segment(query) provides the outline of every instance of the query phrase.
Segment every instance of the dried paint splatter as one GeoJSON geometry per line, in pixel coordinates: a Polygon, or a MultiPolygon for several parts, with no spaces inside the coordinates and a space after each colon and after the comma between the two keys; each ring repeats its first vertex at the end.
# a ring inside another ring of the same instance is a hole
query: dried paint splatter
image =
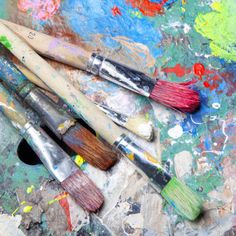
{"type": "Polygon", "coordinates": [[[129,4],[131,4],[133,8],[138,8],[141,13],[145,16],[148,16],[153,17],[159,14],[163,14],[164,12],[164,4],[169,0],[162,0],[160,3],[152,2],[149,0],[142,0],[144,1],[136,0],[127,0],[126,2],[129,4]]]}
{"type": "Polygon", "coordinates": [[[120,9],[116,6],[115,6],[111,9],[112,11],[113,16],[122,15],[120,9]]]}
{"type": "Polygon", "coordinates": [[[30,12],[31,15],[37,19],[44,20],[50,19],[51,17],[55,15],[58,10],[60,6],[60,0],[18,0],[18,4],[17,5],[20,11],[26,12],[30,12]]]}

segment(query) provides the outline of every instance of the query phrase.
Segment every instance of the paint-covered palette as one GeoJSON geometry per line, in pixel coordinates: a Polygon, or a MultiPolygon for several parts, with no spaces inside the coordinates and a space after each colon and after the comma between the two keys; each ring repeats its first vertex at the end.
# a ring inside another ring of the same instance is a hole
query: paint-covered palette
{"type": "Polygon", "coordinates": [[[108,1],[50,0],[1,0],[0,17],[11,21],[85,47],[142,71],[154,77],[160,77],[165,80],[179,82],[196,80],[194,87],[201,94],[201,107],[195,114],[183,114],[170,110],[108,82],[75,69],[55,62],[50,62],[55,68],[70,79],[74,86],[81,89],[91,100],[107,106],[127,115],[142,114],[155,125],[155,139],[152,144],[135,137],[138,143],[158,158],[172,172],[200,194],[205,200],[205,213],[199,222],[189,223],[177,215],[170,206],[166,205],[149,184],[147,180],[138,173],[128,161],[122,159],[110,172],[105,173],[95,169],[85,163],[77,156],[77,162],[104,192],[106,204],[98,214],[90,217],[77,206],[71,198],[64,194],[54,181],[47,181],[51,178],[41,164],[29,165],[22,162],[17,155],[17,147],[20,139],[3,116],[0,116],[0,153],[1,160],[0,168],[2,173],[0,195],[1,210],[0,221],[0,232],[3,228],[5,235],[11,235],[14,229],[20,235],[30,233],[35,236],[40,232],[44,235],[51,233],[57,235],[72,234],[72,229],[84,236],[94,231],[98,235],[205,235],[229,235],[234,233],[235,218],[234,214],[236,173],[235,156],[235,124],[236,54],[235,45],[236,41],[235,20],[236,5],[235,0],[206,1],[142,0],[112,0],[108,1]],[[12,226],[6,229],[6,221],[12,226]],[[21,229],[17,228],[21,223],[21,229]]]}

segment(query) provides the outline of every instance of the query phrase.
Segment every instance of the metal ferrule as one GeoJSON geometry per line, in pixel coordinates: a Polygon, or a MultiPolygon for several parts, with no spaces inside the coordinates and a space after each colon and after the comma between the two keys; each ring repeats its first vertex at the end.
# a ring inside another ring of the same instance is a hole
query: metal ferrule
{"type": "Polygon", "coordinates": [[[65,133],[66,133],[68,129],[75,125],[76,121],[73,117],[71,117],[68,113],[61,109],[49,98],[44,94],[43,93],[40,89],[37,88],[33,90],[25,97],[25,100],[39,115],[51,130],[60,138],[65,133]]]}
{"type": "Polygon", "coordinates": [[[134,143],[133,143],[131,139],[124,134],[117,139],[117,140],[114,144],[117,149],[119,150],[124,154],[138,167],[148,176],[153,184],[157,186],[160,190],[164,188],[171,178],[170,174],[149,154],[143,150],[134,143]]]}
{"type": "Polygon", "coordinates": [[[68,155],[40,128],[35,128],[31,123],[27,123],[24,128],[24,137],[27,141],[28,143],[38,156],[50,173],[60,182],[61,182],[68,178],[72,173],[78,169],[77,167],[68,155]]]}
{"type": "Polygon", "coordinates": [[[108,107],[104,105],[97,104],[97,107],[101,109],[106,115],[116,123],[122,126],[123,126],[127,123],[128,119],[128,116],[125,115],[114,111],[112,110],[108,107]]]}
{"type": "Polygon", "coordinates": [[[156,81],[152,79],[143,73],[127,67],[124,65],[118,63],[109,59],[107,59],[101,56],[94,53],[93,53],[90,59],[88,64],[87,71],[95,75],[97,75],[103,78],[135,92],[144,96],[149,97],[155,85],[156,81]]]}

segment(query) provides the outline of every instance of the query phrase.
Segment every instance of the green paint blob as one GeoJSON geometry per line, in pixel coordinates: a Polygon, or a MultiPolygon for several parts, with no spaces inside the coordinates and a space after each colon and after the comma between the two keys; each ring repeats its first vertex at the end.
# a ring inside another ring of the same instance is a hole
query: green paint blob
{"type": "Polygon", "coordinates": [[[202,201],[198,195],[192,191],[192,190],[179,180],[177,178],[173,177],[164,188],[161,192],[161,194],[166,201],[175,208],[176,211],[185,218],[190,220],[194,220],[198,217],[201,212],[202,206],[202,201]]]}
{"type": "Polygon", "coordinates": [[[9,41],[6,36],[0,36],[0,43],[2,43],[7,49],[11,49],[12,47],[11,43],[9,41]]]}
{"type": "Polygon", "coordinates": [[[210,7],[214,10],[212,12],[205,14],[199,14],[195,20],[195,27],[196,31],[202,35],[210,40],[210,47],[213,55],[225,59],[229,61],[236,61],[236,32],[235,28],[236,22],[236,0],[223,0],[219,2],[214,2],[210,7]]]}

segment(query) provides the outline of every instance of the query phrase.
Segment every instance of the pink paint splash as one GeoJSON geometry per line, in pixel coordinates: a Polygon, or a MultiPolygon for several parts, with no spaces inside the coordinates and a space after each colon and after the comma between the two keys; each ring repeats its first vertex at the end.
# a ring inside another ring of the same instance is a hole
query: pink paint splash
{"type": "Polygon", "coordinates": [[[112,11],[113,16],[122,15],[120,9],[116,6],[115,6],[111,9],[112,11]]]}
{"type": "Polygon", "coordinates": [[[153,2],[149,0],[126,0],[126,2],[132,6],[134,8],[138,8],[138,9],[144,16],[148,16],[153,17],[159,14],[163,14],[164,12],[164,4],[169,0],[163,0],[159,3],[153,2]]]}
{"type": "Polygon", "coordinates": [[[58,10],[60,6],[60,1],[62,0],[18,0],[18,4],[17,5],[19,10],[23,12],[30,12],[31,15],[37,19],[44,20],[50,19],[51,17],[55,15],[58,10]]]}

